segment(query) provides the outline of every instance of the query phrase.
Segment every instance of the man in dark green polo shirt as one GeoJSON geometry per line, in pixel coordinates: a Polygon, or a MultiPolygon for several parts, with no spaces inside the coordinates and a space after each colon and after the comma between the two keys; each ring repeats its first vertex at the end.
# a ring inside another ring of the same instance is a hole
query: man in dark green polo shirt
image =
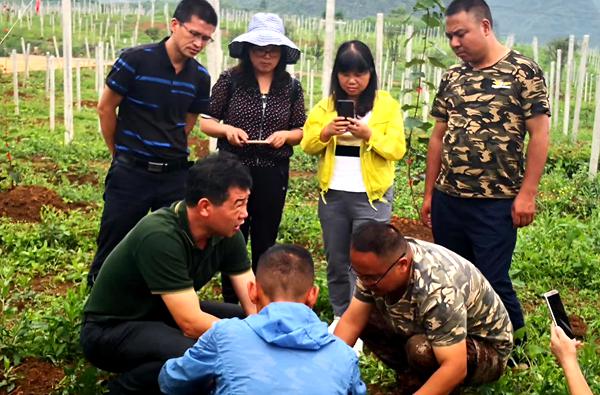
{"type": "Polygon", "coordinates": [[[243,237],[239,229],[247,216],[247,203],[252,183],[248,170],[236,159],[229,154],[212,155],[196,164],[189,170],[186,186],[185,200],[159,210],[143,218],[111,253],[100,271],[84,309],[85,317],[80,340],[87,359],[98,368],[123,374],[109,384],[110,393],[143,394],[159,393],[157,379],[161,366],[167,359],[180,356],[207,330],[220,318],[255,313],[255,308],[247,295],[247,284],[254,280],[243,237]],[[242,306],[206,302],[200,303],[196,291],[206,284],[218,271],[230,277],[242,306]]]}

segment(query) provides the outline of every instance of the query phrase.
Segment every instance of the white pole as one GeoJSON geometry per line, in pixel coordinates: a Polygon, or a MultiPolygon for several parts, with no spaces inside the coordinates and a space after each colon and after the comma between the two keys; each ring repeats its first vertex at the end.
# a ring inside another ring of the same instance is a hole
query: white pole
{"type": "Polygon", "coordinates": [[[538,59],[539,55],[538,50],[538,40],[537,36],[534,36],[532,42],[533,54],[533,58],[534,62],[538,63],[538,59]]]}
{"type": "Polygon", "coordinates": [[[556,68],[556,62],[552,60],[550,68],[550,78],[548,87],[549,93],[549,99],[551,111],[554,112],[554,105],[553,101],[554,97],[553,93],[554,91],[554,84],[556,68]]]}
{"type": "Polygon", "coordinates": [[[170,35],[170,27],[169,20],[170,22],[169,14],[169,10],[168,3],[166,3],[165,2],[163,12],[164,10],[164,16],[166,25],[167,35],[170,35]]]}
{"type": "Polygon", "coordinates": [[[55,126],[55,65],[54,60],[55,62],[55,57],[51,55],[49,61],[50,75],[50,79],[49,86],[50,90],[49,95],[49,106],[50,130],[54,132],[55,126]]]}
{"type": "Polygon", "coordinates": [[[325,21],[324,55],[321,84],[322,91],[321,93],[323,98],[329,97],[331,72],[333,67],[333,56],[335,41],[335,0],[327,0],[326,6],[325,21]]]}
{"type": "Polygon", "coordinates": [[[553,113],[553,117],[552,126],[556,128],[558,126],[559,116],[559,110],[560,106],[559,106],[561,78],[562,58],[562,50],[557,48],[557,57],[556,66],[554,99],[553,100],[554,107],[552,109],[553,113]]]}
{"type": "Polygon", "coordinates": [[[55,56],[56,58],[60,58],[60,53],[57,42],[56,37],[57,36],[53,36],[53,42],[55,50],[55,56]]]}
{"type": "Polygon", "coordinates": [[[310,67],[309,74],[309,89],[310,93],[309,104],[309,108],[313,109],[314,101],[314,70],[311,68],[310,67]]]}
{"type": "Polygon", "coordinates": [[[77,59],[75,62],[76,66],[76,91],[77,99],[76,97],[77,111],[81,111],[81,69],[80,65],[81,59],[77,59]]]}
{"type": "Polygon", "coordinates": [[[19,106],[19,88],[18,84],[17,53],[14,48],[11,53],[12,62],[13,76],[13,96],[15,107],[15,115],[20,115],[19,106]]]}
{"type": "Polygon", "coordinates": [[[152,1],[151,4],[151,18],[150,27],[152,28],[154,27],[155,13],[155,1],[152,1]]]}
{"type": "Polygon", "coordinates": [[[63,72],[64,108],[64,119],[65,133],[64,138],[65,144],[70,144],[72,141],[74,136],[73,119],[73,112],[72,59],[72,15],[71,0],[62,0],[62,17],[63,39],[63,72]]]}
{"type": "Polygon", "coordinates": [[[582,100],[584,84],[584,80],[586,72],[587,61],[589,42],[590,35],[584,35],[581,46],[581,51],[578,75],[577,87],[576,96],[576,102],[574,116],[572,135],[572,140],[574,143],[577,139],[580,123],[580,117],[582,104],[582,100]]]}
{"type": "MultiPolygon", "coordinates": [[[[595,178],[597,174],[598,168],[598,163],[600,155],[600,89],[596,89],[595,96],[595,100],[596,102],[595,111],[593,133],[591,154],[590,158],[589,167],[589,178],[595,178]]],[[[596,87],[600,86],[600,73],[596,78],[596,87]]]]}
{"type": "Polygon", "coordinates": [[[41,2],[40,5],[40,15],[39,13],[40,21],[40,33],[42,38],[44,38],[45,34],[44,36],[44,6],[41,2]]]}
{"type": "Polygon", "coordinates": [[[24,62],[25,80],[26,82],[29,78],[30,74],[30,66],[29,62],[30,58],[29,57],[31,48],[31,44],[27,42],[26,49],[24,55],[24,62]]]}
{"type": "MultiPolygon", "coordinates": [[[[98,44],[96,52],[97,56],[97,65],[96,69],[97,73],[97,82],[98,102],[102,95],[104,87],[104,47],[101,43],[98,44]]],[[[98,120],[98,131],[101,135],[102,132],[99,117],[98,120]]]]}
{"type": "Polygon", "coordinates": [[[572,66],[573,62],[574,42],[574,35],[570,35],[569,39],[567,61],[566,85],[565,96],[564,112],[563,117],[563,134],[568,135],[569,124],[570,120],[570,106],[571,84],[572,66]]]}
{"type": "Polygon", "coordinates": [[[45,89],[45,95],[47,99],[49,97],[50,85],[50,56],[49,52],[46,52],[46,70],[45,89]]]}
{"type": "MultiPolygon", "coordinates": [[[[222,48],[222,38],[221,29],[217,28],[214,33],[213,37],[215,41],[206,47],[207,62],[208,60],[207,68],[211,77],[211,83],[213,86],[222,71],[222,62],[224,55],[222,48]]],[[[211,0],[209,1],[217,13],[217,15],[220,11],[220,0],[211,0]]]]}
{"type": "Polygon", "coordinates": [[[377,13],[376,20],[376,44],[375,63],[376,71],[379,81],[379,86],[381,86],[384,80],[382,62],[383,62],[384,32],[384,13],[377,13]]]}

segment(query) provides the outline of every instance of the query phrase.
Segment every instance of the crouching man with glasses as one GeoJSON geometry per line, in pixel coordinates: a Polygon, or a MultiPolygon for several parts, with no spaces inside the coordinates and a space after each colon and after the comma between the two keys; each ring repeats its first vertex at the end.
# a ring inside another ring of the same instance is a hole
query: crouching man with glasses
{"type": "Polygon", "coordinates": [[[419,394],[449,393],[462,383],[477,384],[495,381],[502,375],[513,344],[512,327],[508,314],[500,299],[486,279],[471,263],[446,248],[420,240],[406,238],[391,225],[372,221],[361,225],[352,235],[350,256],[351,268],[357,278],[355,295],[334,332],[352,347],[359,336],[368,348],[400,375],[409,374],[417,379],[414,388],[406,388],[407,382],[398,382],[406,389],[419,394]]]}

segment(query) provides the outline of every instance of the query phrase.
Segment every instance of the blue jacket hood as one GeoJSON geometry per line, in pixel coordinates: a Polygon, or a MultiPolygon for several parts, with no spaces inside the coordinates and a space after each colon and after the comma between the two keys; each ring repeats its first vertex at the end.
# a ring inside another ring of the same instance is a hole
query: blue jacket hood
{"type": "Polygon", "coordinates": [[[250,316],[243,320],[254,332],[266,342],[283,348],[313,350],[317,350],[330,343],[335,340],[334,336],[328,333],[326,324],[320,321],[317,315],[307,306],[301,303],[285,302],[274,302],[263,308],[258,314],[250,316]]]}

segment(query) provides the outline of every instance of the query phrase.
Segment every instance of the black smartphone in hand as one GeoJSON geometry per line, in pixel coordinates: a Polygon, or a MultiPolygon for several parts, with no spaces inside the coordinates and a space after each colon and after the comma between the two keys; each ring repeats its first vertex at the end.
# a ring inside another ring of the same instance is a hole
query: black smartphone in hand
{"type": "Polygon", "coordinates": [[[337,100],[336,103],[336,109],[338,116],[348,118],[355,118],[355,110],[354,101],[350,100],[337,100]]]}
{"type": "Polygon", "coordinates": [[[571,339],[575,338],[567,315],[559,294],[558,290],[552,290],[547,292],[543,295],[548,305],[554,324],[562,328],[566,335],[571,339]]]}

